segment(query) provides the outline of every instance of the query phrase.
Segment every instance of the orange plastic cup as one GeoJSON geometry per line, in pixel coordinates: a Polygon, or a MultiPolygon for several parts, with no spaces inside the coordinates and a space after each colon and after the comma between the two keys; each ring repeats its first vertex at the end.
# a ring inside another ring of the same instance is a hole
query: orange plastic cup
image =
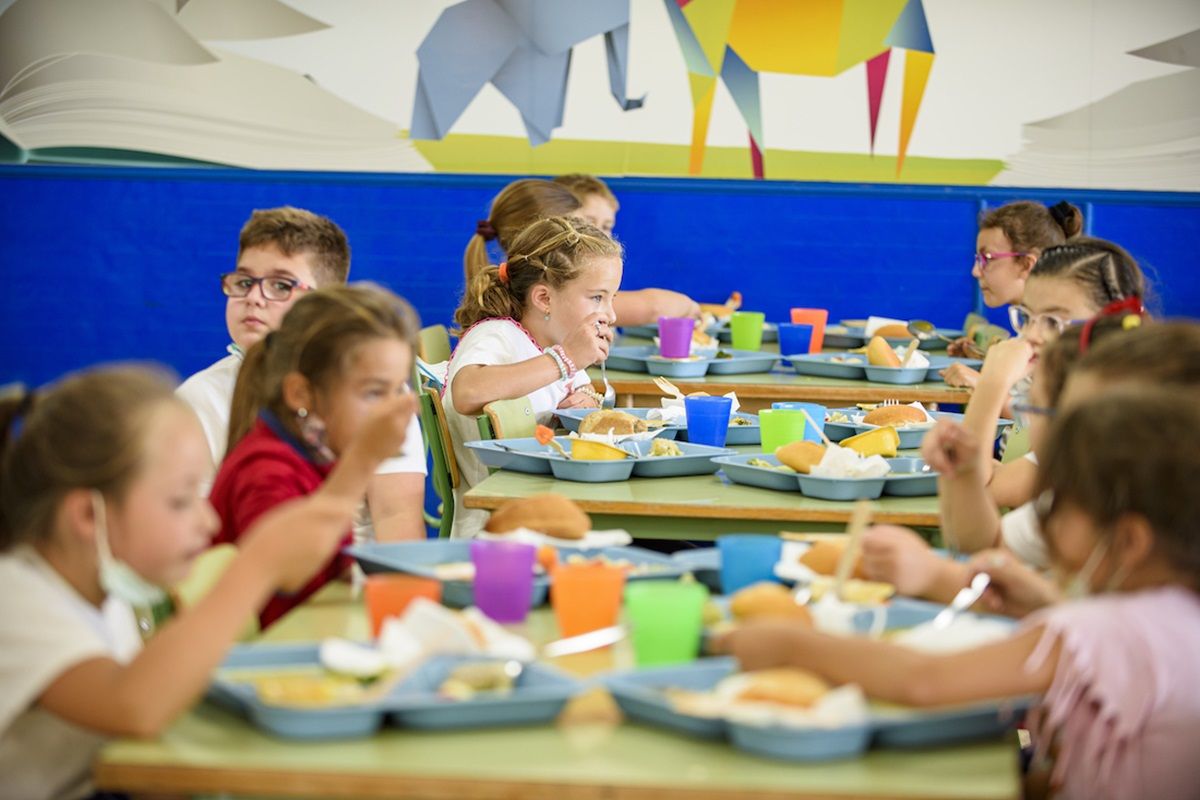
{"type": "Polygon", "coordinates": [[[385,619],[392,616],[400,616],[415,598],[424,597],[436,602],[441,602],[442,588],[441,583],[434,579],[402,574],[381,574],[367,576],[365,584],[364,594],[371,625],[372,637],[378,638],[385,619]]]}
{"type": "Polygon", "coordinates": [[[823,341],[829,313],[827,309],[791,308],[791,322],[795,324],[811,324],[813,328],[809,353],[821,353],[823,348],[823,341]]]}
{"type": "Polygon", "coordinates": [[[552,579],[551,603],[558,622],[561,636],[568,637],[616,625],[621,605],[626,576],[625,570],[620,567],[599,563],[582,563],[578,564],[560,564],[553,570],[552,579]]]}

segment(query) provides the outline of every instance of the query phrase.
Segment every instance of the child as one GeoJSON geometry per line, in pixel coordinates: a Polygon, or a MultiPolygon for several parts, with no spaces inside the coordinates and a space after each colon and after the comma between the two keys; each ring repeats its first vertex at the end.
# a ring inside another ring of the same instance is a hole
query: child
{"type": "MultiPolygon", "coordinates": [[[[320,287],[345,283],[350,268],[350,251],[345,234],[334,221],[301,208],[285,207],[254,211],[240,232],[237,270],[222,276],[222,288],[227,297],[226,324],[232,341],[227,356],[187,379],[177,392],[197,412],[206,433],[215,469],[224,457],[228,435],[230,407],[237,375],[245,352],[270,331],[277,329],[286,312],[304,292],[320,287]]],[[[425,463],[418,422],[414,417],[404,452],[385,461],[368,491],[373,526],[364,523],[359,535],[384,540],[425,538],[423,515],[425,463]]]]}
{"type": "MultiPolygon", "coordinates": [[[[1080,400],[1117,384],[1138,382],[1195,389],[1200,386],[1200,325],[1184,322],[1151,324],[1132,314],[1098,317],[1092,325],[1074,325],[1042,353],[1028,401],[1018,405],[1030,418],[1031,441],[1039,458],[1044,457],[1044,427],[1050,415],[1072,409],[1080,400]]],[[[979,441],[958,427],[951,447],[930,453],[936,465],[960,484],[961,494],[955,501],[975,508],[979,515],[970,519],[974,529],[965,537],[946,528],[944,538],[970,552],[1003,546],[1014,558],[1005,563],[1023,563],[1042,570],[1050,565],[1031,501],[1000,517],[987,494],[986,486],[975,467],[979,441]],[[973,486],[974,498],[967,494],[973,486]]],[[[871,578],[895,584],[899,593],[948,602],[970,577],[965,564],[940,557],[914,532],[894,525],[873,527],[863,539],[863,567],[871,578]]]]}
{"type": "MultiPolygon", "coordinates": [[[[233,399],[228,450],[212,488],[211,499],[222,525],[213,543],[237,542],[261,514],[286,500],[312,493],[323,483],[374,407],[387,399],[408,393],[418,324],[409,303],[382,289],[360,285],[331,287],[308,293],[296,303],[276,330],[251,347],[240,372],[233,399]]],[[[350,566],[348,557],[339,553],[298,593],[274,596],[260,612],[260,622],[264,629],[350,566]]]]}
{"type": "Polygon", "coordinates": [[[400,445],[412,408],[411,399],[395,400],[378,409],[324,488],[262,520],[218,584],[198,605],[169,621],[143,648],[131,605],[153,602],[156,586],[173,584],[184,574],[216,525],[215,515],[199,491],[207,472],[207,445],[195,417],[162,375],[142,368],[106,367],[75,374],[52,388],[0,398],[0,593],[0,779],[5,797],[81,798],[88,795],[92,761],[107,736],[155,736],[200,697],[242,624],[273,591],[298,587],[332,553],[377,462],[400,445]]]}
{"type": "MultiPolygon", "coordinates": [[[[475,234],[468,244],[464,257],[466,281],[468,287],[475,273],[492,263],[487,253],[487,242],[496,239],[504,253],[512,252],[509,246],[516,235],[535,221],[555,216],[577,216],[601,227],[585,213],[585,199],[574,188],[562,183],[533,179],[523,179],[508,185],[493,199],[489,219],[478,221],[475,234]]],[[[619,293],[613,305],[622,325],[656,324],[659,317],[700,317],[700,306],[685,295],[664,289],[647,289],[619,293]]],[[[598,179],[582,176],[599,185],[612,197],[612,193],[598,179]]],[[[615,223],[615,207],[611,218],[615,223]]]]}
{"type": "MultiPolygon", "coordinates": [[[[1013,326],[1019,337],[996,344],[989,352],[962,424],[979,441],[989,441],[1012,389],[1025,385],[1041,348],[1055,339],[1070,322],[1088,319],[1112,303],[1146,296],[1146,281],[1136,261],[1121,246],[1099,239],[1081,237],[1066,245],[1050,248],[1043,253],[1026,281],[1021,305],[1010,307],[1013,326]]],[[[1030,500],[1036,462],[1029,458],[1019,458],[997,466],[986,448],[978,453],[980,472],[984,475],[992,498],[999,507],[1016,507],[1030,500]]],[[[978,509],[954,502],[954,485],[939,482],[944,526],[956,531],[969,531],[978,509]]],[[[952,429],[940,425],[928,434],[923,446],[927,451],[939,448],[941,439],[952,429]]],[[[962,533],[965,542],[971,538],[970,533],[962,533]]]]}
{"type": "Polygon", "coordinates": [[[1039,483],[1039,512],[1051,556],[1071,599],[1029,616],[1009,639],[951,654],[925,654],[882,641],[829,636],[792,624],[763,624],[743,627],[717,644],[737,656],[744,670],[785,665],[811,669],[835,683],[857,683],[873,698],[915,706],[935,706],[1030,694],[1043,695],[1030,723],[1039,755],[1055,754],[1049,783],[1057,798],[1195,798],[1200,775],[1195,742],[1200,733],[1200,693],[1195,692],[1195,677],[1200,671],[1200,541],[1195,534],[1200,502],[1194,479],[1200,472],[1200,411],[1193,392],[1146,387],[1122,387],[1086,401],[1053,425],[1039,483]]]}
{"type": "Polygon", "coordinates": [[[462,494],[487,476],[487,470],[463,443],[479,438],[475,419],[492,400],[528,397],[539,422],[548,423],[557,408],[598,406],[599,400],[584,369],[607,358],[615,319],[612,304],[622,276],[621,246],[595,227],[571,218],[555,217],[534,223],[512,241],[507,262],[477,272],[454,318],[464,332],[449,362],[447,382],[443,400],[463,484],[455,496],[454,537],[473,537],[481,528],[487,513],[462,507],[462,494]]]}
{"type": "MultiPolygon", "coordinates": [[[[1015,201],[987,211],[980,217],[976,252],[972,274],[978,282],[984,304],[991,308],[1020,303],[1023,296],[1024,285],[1041,253],[1048,248],[1059,245],[1080,234],[1083,227],[1083,216],[1078,208],[1064,200],[1049,208],[1035,201],[1015,201]]],[[[949,386],[975,387],[980,373],[961,364],[954,364],[942,373],[949,386]]],[[[967,355],[967,340],[953,342],[948,349],[949,355],[967,355]]]]}
{"type": "Polygon", "coordinates": [[[553,179],[554,183],[564,186],[578,199],[581,206],[575,214],[611,236],[615,225],[616,215],[619,210],[619,202],[609,187],[600,179],[591,175],[580,173],[572,173],[558,176],[553,179]]]}

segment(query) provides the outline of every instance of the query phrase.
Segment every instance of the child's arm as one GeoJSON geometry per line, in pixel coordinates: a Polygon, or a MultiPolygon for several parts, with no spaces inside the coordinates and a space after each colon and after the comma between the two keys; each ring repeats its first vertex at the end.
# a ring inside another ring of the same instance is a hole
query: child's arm
{"type": "Polygon", "coordinates": [[[614,296],[613,305],[619,324],[630,326],[656,324],[659,317],[687,317],[698,318],[700,314],[700,305],[686,295],[668,290],[654,288],[635,291],[621,291],[614,296]]]}
{"type": "Polygon", "coordinates": [[[936,554],[924,540],[910,529],[889,525],[876,525],[867,531],[862,538],[862,566],[869,579],[893,584],[899,594],[948,603],[960,589],[966,585],[971,575],[966,566],[936,554]]]}
{"type": "Polygon", "coordinates": [[[988,490],[994,504],[999,507],[1015,508],[1033,499],[1037,478],[1037,465],[1028,458],[1019,458],[1012,461],[995,465],[988,490]]]}
{"type": "MultiPolygon", "coordinates": [[[[561,376],[558,366],[550,355],[542,355],[516,364],[496,365],[468,364],[457,371],[452,378],[452,398],[455,410],[461,415],[472,416],[482,413],[483,406],[492,401],[525,396],[559,380],[561,376]]],[[[562,342],[562,346],[577,368],[581,370],[607,358],[613,334],[605,314],[597,312],[586,317],[562,342]]]]}
{"type": "Polygon", "coordinates": [[[927,654],[889,643],[858,637],[824,635],[797,623],[763,622],[743,626],[713,643],[715,651],[734,654],[745,671],[786,665],[812,670],[836,684],[856,683],[872,698],[917,707],[945,705],[1044,692],[1050,687],[1059,657],[1059,644],[1055,644],[1052,654],[1033,672],[1027,672],[1025,665],[1045,630],[1040,626],[1024,630],[1009,639],[958,653],[941,655],[927,654]]]}
{"type": "MultiPolygon", "coordinates": [[[[1027,340],[1018,337],[994,344],[989,350],[978,381],[964,415],[963,426],[982,442],[994,442],[997,422],[1008,402],[1010,389],[1023,377],[1028,374],[1033,356],[1033,349],[1027,340]]],[[[990,447],[983,447],[976,455],[978,468],[983,476],[985,485],[991,483],[994,466],[990,447]]]]}
{"type": "Polygon", "coordinates": [[[949,545],[961,551],[971,553],[998,545],[1001,531],[1000,515],[978,467],[978,453],[982,449],[980,440],[962,426],[942,419],[926,436],[922,443],[922,455],[931,468],[941,474],[938,480],[940,508],[943,535],[949,545]]]}
{"type": "Polygon", "coordinates": [[[67,668],[43,693],[38,701],[44,708],[70,722],[110,735],[154,736],[195,701],[208,684],[210,676],[249,617],[258,611],[276,589],[290,591],[302,587],[338,546],[378,462],[400,448],[416,402],[410,394],[382,404],[365,423],[327,481],[311,496],[286,503],[263,516],[241,541],[239,554],[214,589],[192,608],[167,624],[127,666],[106,658],[90,659],[67,668]]]}
{"type": "Polygon", "coordinates": [[[426,538],[426,532],[423,513],[425,480],[423,474],[411,472],[374,475],[368,487],[367,498],[373,528],[378,541],[420,540],[426,538]]]}

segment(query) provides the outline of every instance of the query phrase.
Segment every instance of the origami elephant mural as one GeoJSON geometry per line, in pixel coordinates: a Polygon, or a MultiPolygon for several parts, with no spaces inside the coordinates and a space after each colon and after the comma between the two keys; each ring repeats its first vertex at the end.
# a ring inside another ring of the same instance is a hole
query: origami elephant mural
{"type": "Polygon", "coordinates": [[[870,146],[873,153],[878,115],[891,52],[896,47],[906,49],[899,143],[896,174],[900,174],[935,54],[921,0],[664,0],[687,65],[694,110],[689,173],[700,174],[703,164],[706,139],[718,78],[726,84],[749,130],[754,177],[763,178],[763,134],[758,77],[760,72],[815,76],[834,76],[859,63],[866,63],[870,126],[870,146]]]}
{"type": "Polygon", "coordinates": [[[442,139],[481,89],[490,81],[520,112],[531,144],[538,145],[550,140],[553,130],[562,124],[567,82],[573,46],[601,33],[605,38],[610,90],[623,110],[639,108],[644,100],[627,98],[625,92],[628,62],[629,0],[466,0],[445,9],[418,48],[419,73],[410,134],[413,139],[442,139]]]}

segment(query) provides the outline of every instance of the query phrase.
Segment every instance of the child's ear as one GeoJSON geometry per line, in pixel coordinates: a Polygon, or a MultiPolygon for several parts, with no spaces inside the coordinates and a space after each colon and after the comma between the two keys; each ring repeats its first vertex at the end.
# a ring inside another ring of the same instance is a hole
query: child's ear
{"type": "Polygon", "coordinates": [[[1026,255],[1022,256],[1017,259],[1020,269],[1020,277],[1024,279],[1028,278],[1037,262],[1040,257],[1040,250],[1033,249],[1026,255]]]}
{"type": "Polygon", "coordinates": [[[551,292],[549,287],[545,284],[541,283],[537,283],[530,289],[530,305],[539,313],[545,314],[550,312],[551,298],[551,292]]]}
{"type": "Polygon", "coordinates": [[[1155,535],[1149,522],[1143,515],[1136,513],[1124,513],[1115,521],[1113,534],[1117,561],[1125,570],[1132,570],[1142,565],[1150,556],[1155,547],[1155,535]]]}
{"type": "Polygon", "coordinates": [[[285,404],[291,411],[296,411],[302,408],[311,410],[314,406],[314,396],[308,380],[301,373],[293,371],[286,374],[282,381],[282,397],[285,404]]]}
{"type": "Polygon", "coordinates": [[[92,544],[95,540],[95,516],[92,499],[92,489],[78,488],[69,491],[64,495],[58,511],[58,528],[69,532],[73,536],[92,544]]]}

